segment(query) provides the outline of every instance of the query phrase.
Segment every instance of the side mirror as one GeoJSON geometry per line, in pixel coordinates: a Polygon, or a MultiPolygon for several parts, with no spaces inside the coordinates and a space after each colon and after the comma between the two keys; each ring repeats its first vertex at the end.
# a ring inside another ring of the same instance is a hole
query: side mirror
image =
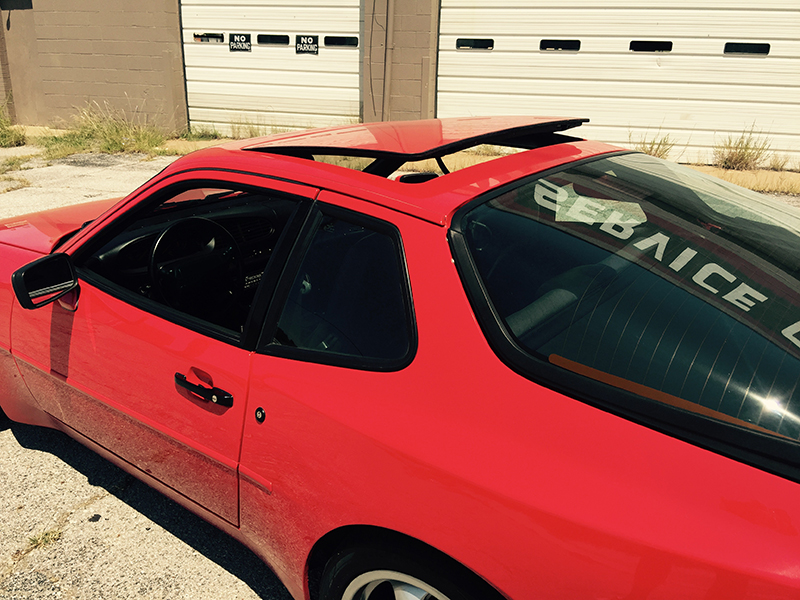
{"type": "Polygon", "coordinates": [[[55,301],[78,287],[78,279],[69,256],[62,253],[57,253],[42,257],[24,266],[13,273],[12,278],[12,285],[16,296],[23,309],[36,309],[55,301]]]}

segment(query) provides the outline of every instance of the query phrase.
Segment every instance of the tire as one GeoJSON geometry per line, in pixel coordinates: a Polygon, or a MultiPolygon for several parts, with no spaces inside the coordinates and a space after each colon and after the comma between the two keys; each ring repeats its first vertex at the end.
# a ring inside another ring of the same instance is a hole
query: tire
{"type": "Polygon", "coordinates": [[[351,547],[338,552],[328,561],[321,578],[319,600],[483,600],[500,598],[484,582],[461,566],[446,560],[433,551],[422,548],[400,546],[397,550],[378,549],[366,547],[351,547]]]}

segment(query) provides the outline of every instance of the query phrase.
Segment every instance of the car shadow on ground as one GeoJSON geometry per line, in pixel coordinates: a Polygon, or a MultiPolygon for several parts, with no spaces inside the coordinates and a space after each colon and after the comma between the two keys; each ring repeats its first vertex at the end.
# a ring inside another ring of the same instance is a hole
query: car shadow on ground
{"type": "Polygon", "coordinates": [[[111,494],[158,525],[171,534],[248,585],[257,595],[265,600],[291,600],[289,593],[267,566],[253,553],[243,545],[161,494],[59,431],[14,423],[0,413],[0,432],[10,428],[15,438],[23,448],[45,452],[56,457],[86,477],[90,484],[104,488],[111,494]]]}

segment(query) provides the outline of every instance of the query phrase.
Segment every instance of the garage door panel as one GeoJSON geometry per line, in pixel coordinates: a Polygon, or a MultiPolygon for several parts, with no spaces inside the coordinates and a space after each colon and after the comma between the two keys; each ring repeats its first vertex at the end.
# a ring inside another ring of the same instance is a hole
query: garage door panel
{"type": "Polygon", "coordinates": [[[797,39],[797,10],[709,10],[697,8],[680,10],[655,8],[618,8],[609,6],[591,9],[585,8],[578,10],[568,2],[558,8],[546,9],[540,6],[510,9],[504,6],[486,4],[483,8],[455,8],[444,11],[444,1],[441,35],[461,35],[466,28],[475,28],[476,33],[491,36],[508,30],[510,20],[518,33],[536,36],[567,36],[596,35],[600,32],[606,36],[628,36],[635,34],[638,38],[664,35],[682,38],[702,38],[709,37],[722,39],[739,36],[749,37],[767,35],[773,39],[797,39]]]}
{"type": "MultiPolygon", "coordinates": [[[[291,66],[285,56],[259,55],[255,52],[253,56],[237,60],[234,67],[227,57],[212,56],[206,60],[191,56],[186,59],[187,78],[196,78],[204,79],[214,72],[229,71],[233,80],[245,76],[248,81],[289,81],[293,78],[308,81],[313,78],[322,85],[338,86],[337,80],[348,77],[349,85],[358,79],[359,73],[357,68],[350,70],[341,68],[335,69],[341,63],[334,57],[323,57],[294,62],[291,66]]],[[[295,53],[292,49],[290,57],[295,53]]]]}
{"type": "Polygon", "coordinates": [[[325,78],[326,89],[335,88],[343,88],[349,91],[358,86],[359,80],[357,73],[327,73],[323,70],[310,70],[302,72],[292,71],[280,71],[268,69],[236,69],[188,67],[186,69],[187,78],[194,83],[200,82],[212,84],[223,84],[227,87],[235,85],[243,85],[261,87],[269,84],[253,83],[256,78],[260,78],[266,81],[280,81],[279,87],[307,86],[317,90],[320,88],[315,85],[321,78],[325,78]]]}
{"type": "Polygon", "coordinates": [[[548,55],[525,53],[506,53],[501,60],[487,53],[463,55],[442,52],[439,63],[440,71],[448,71],[454,74],[440,80],[440,89],[450,90],[456,85],[451,80],[466,81],[471,90],[482,84],[473,79],[527,80],[571,82],[582,79],[603,83],[617,82],[720,85],[742,85],[742,70],[748,71],[747,86],[785,87],[789,93],[795,94],[800,85],[798,66],[791,61],[760,61],[758,70],[751,72],[752,64],[749,59],[716,57],[701,64],[695,58],[674,56],[644,57],[632,60],[629,56],[609,55],[548,55]]]}
{"type": "Polygon", "coordinates": [[[715,0],[702,2],[636,2],[625,0],[606,3],[578,0],[532,3],[526,0],[442,0],[438,63],[437,114],[441,117],[502,114],[551,114],[591,118],[591,124],[580,131],[580,135],[603,135],[598,138],[615,143],[650,136],[662,131],[684,148],[682,160],[695,160],[717,141],[753,128],[771,136],[773,150],[800,157],[800,13],[795,0],[773,0],[763,3],[715,0]],[[631,52],[631,41],[671,41],[671,51],[631,52]],[[542,40],[579,40],[579,51],[539,50],[542,40]],[[491,39],[491,49],[457,49],[458,40],[491,39]],[[761,47],[746,47],[750,54],[725,53],[726,42],[769,44],[761,47]]]}
{"type": "Polygon", "coordinates": [[[278,0],[182,0],[181,5],[185,67],[190,124],[212,126],[222,132],[230,131],[232,123],[256,123],[281,128],[307,127],[313,120],[313,125],[322,126],[350,122],[360,114],[361,14],[359,0],[315,0],[292,3],[278,0]],[[297,36],[316,36],[316,53],[298,50],[295,46],[297,36]],[[355,46],[326,46],[325,35],[355,39],[355,46]],[[285,36],[286,44],[258,44],[258,34],[285,36]],[[234,48],[230,43],[232,33],[249,36],[249,47],[234,48]]]}
{"type": "MultiPolygon", "coordinates": [[[[567,58],[578,55],[584,60],[591,56],[609,59],[633,57],[644,60],[654,58],[690,62],[702,57],[707,60],[721,60],[758,61],[768,57],[755,54],[725,54],[725,46],[729,39],[713,38],[700,39],[680,38],[673,36],[652,37],[642,36],[603,36],[595,34],[591,35],[566,34],[562,35],[504,35],[478,34],[454,36],[444,35],[440,37],[440,50],[443,56],[458,55],[461,60],[474,56],[490,58],[499,54],[512,60],[517,56],[534,54],[545,55],[553,59],[557,57],[567,58]],[[672,41],[672,50],[668,52],[631,52],[629,42],[634,41],[672,41]],[[542,40],[567,40],[580,42],[580,52],[540,50],[539,45],[542,40]],[[469,38],[492,39],[493,50],[457,49],[458,39],[469,38]]],[[[796,59],[800,50],[800,39],[790,40],[773,40],[768,41],[770,45],[768,55],[771,63],[774,59],[796,59]]],[[[733,40],[738,43],[763,43],[765,38],[758,38],[751,35],[738,37],[733,40]]]]}
{"type": "MultiPolygon", "coordinates": [[[[586,8],[590,9],[597,8],[599,4],[597,0],[541,0],[536,2],[536,7],[543,10],[552,9],[562,9],[568,6],[575,9],[586,8]]],[[[746,10],[754,8],[752,0],[703,0],[702,7],[706,9],[741,9],[746,10]]],[[[493,4],[484,0],[445,0],[442,5],[448,9],[459,8],[484,9],[493,4]]],[[[531,7],[531,0],[504,0],[495,4],[498,8],[509,9],[526,9],[531,7]]],[[[644,0],[614,0],[612,7],[631,9],[640,9],[648,5],[644,0]]],[[[764,0],[758,4],[759,8],[774,10],[785,10],[788,6],[786,0],[764,0]]],[[[669,5],[672,9],[698,9],[698,0],[670,0],[669,5]]],[[[665,2],[650,2],[650,6],[658,7],[665,7],[665,2]]],[[[209,2],[214,0],[203,0],[209,2]]]]}
{"type": "Polygon", "coordinates": [[[214,127],[221,135],[267,135],[300,129],[338,125],[352,124],[354,119],[337,115],[305,113],[298,112],[291,110],[280,113],[276,111],[269,113],[258,110],[252,111],[244,110],[232,111],[225,109],[201,108],[203,109],[190,109],[189,116],[192,121],[197,127],[208,128],[214,127]],[[276,125],[276,121],[296,123],[294,126],[276,125]]]}
{"type": "MultiPolygon", "coordinates": [[[[328,8],[335,7],[352,8],[353,4],[352,0],[303,0],[303,7],[328,8]]],[[[188,6],[202,6],[217,7],[221,4],[219,0],[182,0],[188,6]]],[[[235,6],[263,7],[266,3],[262,0],[236,0],[235,6]]],[[[287,1],[275,6],[287,6],[291,3],[287,1]]]]}
{"type": "MultiPolygon", "coordinates": [[[[512,95],[544,94],[559,97],[565,95],[588,98],[637,99],[657,101],[704,102],[720,102],[718,85],[714,85],[686,82],[618,81],[608,86],[613,80],[606,81],[570,79],[552,80],[541,86],[542,78],[535,82],[524,79],[487,78],[482,83],[491,88],[493,83],[498,86],[502,84],[505,94],[512,95]]],[[[728,97],[738,103],[757,103],[762,105],[767,97],[771,102],[791,106],[800,92],[800,80],[797,86],[735,85],[727,85],[728,97]]],[[[474,78],[452,77],[440,87],[440,93],[455,92],[469,92],[474,89],[474,78]]]]}
{"type": "MultiPolygon", "coordinates": [[[[474,116],[483,115],[497,108],[500,114],[526,115],[531,114],[588,117],[593,125],[608,126],[609,122],[617,126],[647,127],[654,129],[660,127],[671,127],[673,122],[684,122],[683,129],[694,130],[700,127],[724,134],[728,129],[737,133],[752,126],[752,121],[748,120],[748,103],[729,101],[718,101],[714,103],[717,109],[700,123],[698,118],[708,114],[707,102],[688,100],[677,105],[669,100],[655,98],[644,107],[635,98],[607,97],[597,95],[571,96],[538,93],[497,96],[490,94],[443,92],[439,94],[449,104],[459,105],[467,109],[458,112],[474,116]],[[693,128],[685,123],[696,123],[693,128]]],[[[785,118],[786,104],[764,103],[759,104],[759,120],[764,122],[763,132],[773,131],[791,135],[800,134],[800,122],[782,124],[785,118]],[[780,131],[775,127],[780,123],[780,131]]],[[[457,116],[445,112],[442,117],[457,116]]],[[[582,126],[580,135],[585,134],[582,126]]]]}

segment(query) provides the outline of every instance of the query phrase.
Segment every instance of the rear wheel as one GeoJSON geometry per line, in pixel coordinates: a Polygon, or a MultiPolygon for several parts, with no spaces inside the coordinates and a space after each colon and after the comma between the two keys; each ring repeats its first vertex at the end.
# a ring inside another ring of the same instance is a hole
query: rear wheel
{"type": "Polygon", "coordinates": [[[320,581],[320,600],[484,600],[498,597],[493,594],[488,596],[475,589],[486,585],[463,568],[449,564],[432,551],[404,549],[390,550],[361,547],[351,547],[336,553],[327,564],[320,581]]]}

